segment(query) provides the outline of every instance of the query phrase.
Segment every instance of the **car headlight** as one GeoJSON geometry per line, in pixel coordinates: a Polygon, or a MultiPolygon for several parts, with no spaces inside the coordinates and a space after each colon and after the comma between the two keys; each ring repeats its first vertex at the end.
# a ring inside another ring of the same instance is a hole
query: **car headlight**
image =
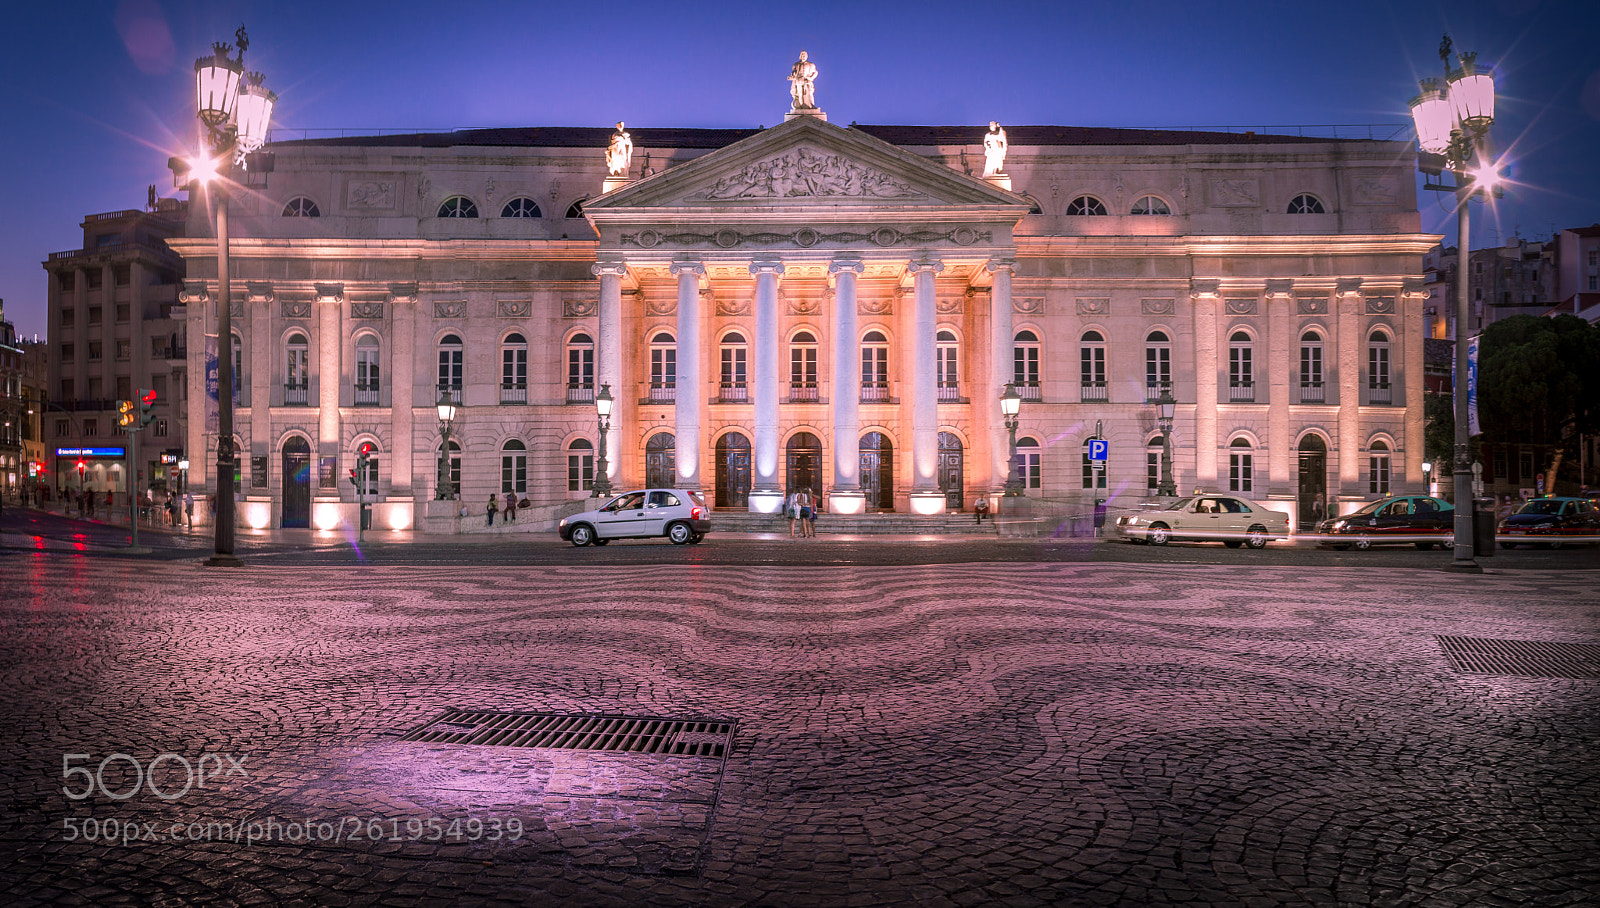
{"type": "Polygon", "coordinates": [[[566,518],[562,518],[558,524],[558,529],[566,526],[567,520],[566,518]]]}
{"type": "Polygon", "coordinates": [[[1336,532],[1341,532],[1347,527],[1347,521],[1343,520],[1335,520],[1328,524],[1327,527],[1328,531],[1338,533],[1336,532]]]}

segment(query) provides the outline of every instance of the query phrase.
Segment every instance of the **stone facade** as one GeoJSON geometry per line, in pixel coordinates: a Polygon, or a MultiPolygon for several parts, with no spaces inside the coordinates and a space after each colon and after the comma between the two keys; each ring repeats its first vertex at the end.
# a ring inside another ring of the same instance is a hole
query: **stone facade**
{"type": "MultiPolygon", "coordinates": [[[[1277,136],[1013,127],[1005,177],[981,179],[983,128],[840,127],[803,115],[762,131],[633,129],[633,168],[604,194],[606,129],[542,129],[279,142],[269,186],[233,202],[231,255],[235,325],[243,367],[237,422],[247,523],[336,525],[352,518],[354,452],[365,442],[377,448],[375,527],[433,524],[509,490],[543,505],[585,495],[598,443],[593,394],[607,385],[618,404],[605,444],[611,485],[670,484],[704,488],[720,507],[774,511],[787,489],[810,485],[838,512],[883,509],[929,513],[966,507],[1004,487],[1010,462],[997,400],[1008,381],[1023,391],[1019,451],[1028,495],[1063,513],[1149,497],[1160,440],[1154,400],[1165,385],[1177,399],[1173,466],[1179,491],[1234,488],[1301,517],[1421,485],[1422,256],[1439,238],[1421,234],[1406,144],[1277,136]],[[461,402],[452,437],[459,446],[460,502],[437,502],[440,388],[461,402]],[[1096,427],[1111,446],[1103,487],[1083,461],[1096,427]]],[[[214,323],[217,268],[209,224],[197,205],[187,239],[172,242],[186,262],[190,400],[203,401],[204,342],[214,323]]],[[[189,451],[215,450],[200,419],[189,420],[189,451]]],[[[191,479],[208,484],[210,456],[192,458],[191,479]]]]}

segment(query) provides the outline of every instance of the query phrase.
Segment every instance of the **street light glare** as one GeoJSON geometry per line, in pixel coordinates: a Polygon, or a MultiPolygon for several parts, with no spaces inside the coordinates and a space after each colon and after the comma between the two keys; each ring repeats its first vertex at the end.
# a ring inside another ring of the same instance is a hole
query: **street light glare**
{"type": "Polygon", "coordinates": [[[201,154],[187,159],[191,178],[206,185],[215,180],[218,175],[218,161],[207,155],[201,154]]]}

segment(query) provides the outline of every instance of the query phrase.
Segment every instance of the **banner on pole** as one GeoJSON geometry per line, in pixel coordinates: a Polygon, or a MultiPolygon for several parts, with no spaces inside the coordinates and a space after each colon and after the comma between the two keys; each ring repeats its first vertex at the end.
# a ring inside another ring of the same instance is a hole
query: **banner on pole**
{"type": "Polygon", "coordinates": [[[1473,436],[1481,434],[1479,419],[1477,390],[1478,380],[1478,357],[1480,336],[1474,336],[1469,339],[1468,346],[1468,370],[1467,383],[1468,405],[1468,435],[1473,436]]]}
{"type": "Polygon", "coordinates": [[[219,386],[217,336],[208,334],[205,338],[205,392],[206,396],[205,431],[208,435],[216,435],[219,429],[219,386]]]}

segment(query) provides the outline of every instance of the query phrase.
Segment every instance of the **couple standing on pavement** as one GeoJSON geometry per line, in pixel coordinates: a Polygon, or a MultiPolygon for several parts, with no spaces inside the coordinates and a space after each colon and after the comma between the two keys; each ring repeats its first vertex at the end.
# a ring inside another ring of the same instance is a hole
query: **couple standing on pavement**
{"type": "Polygon", "coordinates": [[[790,520],[791,537],[815,537],[815,517],[817,510],[815,497],[809,488],[803,488],[791,494],[785,503],[785,508],[790,520]]]}

